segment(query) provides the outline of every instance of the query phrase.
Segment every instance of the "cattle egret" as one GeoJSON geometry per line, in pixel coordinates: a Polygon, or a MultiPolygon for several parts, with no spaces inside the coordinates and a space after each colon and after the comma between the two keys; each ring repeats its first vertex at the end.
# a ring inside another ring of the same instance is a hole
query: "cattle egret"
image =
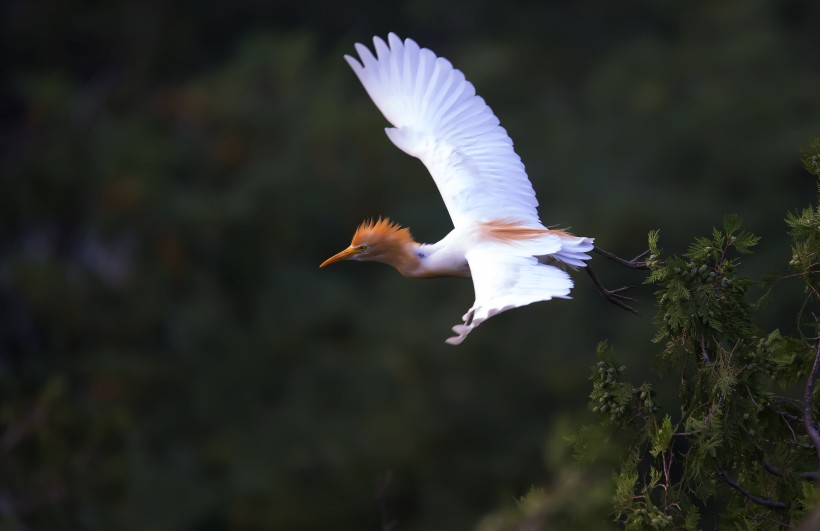
{"type": "MultiPolygon", "coordinates": [[[[433,177],[454,225],[454,229],[436,244],[416,243],[407,229],[385,218],[362,223],[355,232],[349,247],[324,261],[320,267],[343,260],[376,261],[391,265],[407,278],[453,277],[472,278],[476,301],[453,329],[456,335],[445,341],[450,344],[460,344],[470,332],[490,317],[510,309],[554,298],[568,298],[574,282],[564,269],[583,267],[594,249],[593,238],[575,236],[565,231],[546,228],[539,220],[535,193],[511,139],[492,111],[461,72],[448,61],[410,39],[402,40],[391,32],[386,41],[374,36],[375,57],[365,45],[355,44],[360,60],[347,55],[345,59],[356,74],[374,103],[393,127],[386,128],[387,136],[399,149],[421,160],[433,177]]],[[[628,309],[614,293],[601,290],[610,300],[628,309]]]]}

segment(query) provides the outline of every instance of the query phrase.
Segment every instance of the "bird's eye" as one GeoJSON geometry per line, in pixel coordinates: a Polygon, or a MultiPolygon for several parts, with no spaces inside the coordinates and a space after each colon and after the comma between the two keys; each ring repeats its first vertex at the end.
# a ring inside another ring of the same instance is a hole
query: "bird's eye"
{"type": "Polygon", "coordinates": [[[362,253],[363,252],[367,250],[367,246],[365,245],[361,245],[360,247],[359,245],[359,249],[362,253]]]}

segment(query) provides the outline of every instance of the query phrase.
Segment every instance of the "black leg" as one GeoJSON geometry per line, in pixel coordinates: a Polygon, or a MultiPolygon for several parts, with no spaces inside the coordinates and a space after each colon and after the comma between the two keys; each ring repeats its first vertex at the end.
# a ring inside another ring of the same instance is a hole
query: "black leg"
{"type": "Polygon", "coordinates": [[[593,251],[603,256],[620,264],[630,268],[644,270],[648,269],[648,265],[642,260],[649,254],[649,250],[645,251],[631,260],[626,260],[596,246],[593,251]]]}
{"type": "Polygon", "coordinates": [[[624,301],[633,301],[634,299],[619,294],[622,292],[631,288],[629,286],[611,290],[604,288],[588,264],[585,268],[587,273],[602,296],[611,303],[623,309],[638,315],[638,312],[632,307],[624,301]]]}

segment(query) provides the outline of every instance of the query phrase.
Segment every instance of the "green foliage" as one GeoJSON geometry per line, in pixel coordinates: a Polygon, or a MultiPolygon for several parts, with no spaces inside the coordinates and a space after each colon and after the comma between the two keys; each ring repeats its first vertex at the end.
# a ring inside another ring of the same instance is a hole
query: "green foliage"
{"type": "MultiPolygon", "coordinates": [[[[793,243],[792,248],[792,257],[789,264],[793,270],[806,283],[806,294],[807,300],[817,296],[820,284],[817,272],[820,261],[820,213],[820,205],[813,207],[808,207],[798,213],[789,213],[786,220],[793,243]]],[[[804,153],[802,161],[805,168],[820,179],[820,137],[813,140],[810,146],[804,153]]],[[[820,194],[820,182],[818,182],[818,191],[820,194]]]]}
{"type": "Polygon", "coordinates": [[[592,378],[593,382],[593,390],[590,396],[589,408],[595,413],[608,415],[610,423],[621,426],[628,425],[634,416],[649,417],[657,408],[653,401],[654,393],[650,385],[645,384],[638,388],[633,388],[631,384],[623,380],[623,373],[627,368],[622,365],[617,365],[606,342],[598,344],[598,355],[601,359],[596,366],[596,371],[592,378]]]}
{"type": "MultiPolygon", "coordinates": [[[[739,336],[748,333],[750,325],[746,297],[747,279],[736,277],[736,271],[739,261],[732,253],[745,254],[758,242],[759,238],[741,229],[741,222],[737,216],[726,216],[723,225],[723,230],[713,229],[711,237],[697,237],[683,257],[673,256],[666,260],[652,262],[648,282],[661,288],[656,293],[659,302],[657,342],[674,336],[682,341],[667,341],[666,357],[675,364],[681,364],[686,354],[686,343],[695,338],[707,338],[716,333],[739,336]]],[[[655,247],[653,254],[657,260],[661,252],[653,242],[657,237],[650,236],[650,248],[655,247]]]]}
{"type": "MultiPolygon", "coordinates": [[[[820,137],[812,139],[808,148],[804,151],[801,160],[803,166],[808,172],[817,177],[820,178],[820,137]]],[[[818,183],[818,187],[820,188],[820,183],[818,183]]]]}
{"type": "MultiPolygon", "coordinates": [[[[738,216],[729,216],[708,237],[696,237],[682,256],[664,256],[657,231],[649,233],[650,271],[646,282],[655,286],[658,306],[656,341],[664,344],[657,363],[666,378],[679,377],[679,411],[658,410],[649,382],[636,387],[624,379],[624,366],[619,367],[612,349],[599,345],[599,363],[593,367],[589,409],[602,417],[600,424],[584,427],[570,441],[581,458],[599,452],[590,433],[599,433],[598,441],[622,440],[620,463],[614,476],[613,517],[628,529],[661,528],[700,529],[700,508],[723,507],[720,519],[725,526],[773,528],[796,525],[818,500],[812,481],[817,478],[820,437],[812,439],[818,428],[814,387],[820,355],[817,314],[820,309],[820,293],[817,288],[820,250],[820,205],[786,217],[792,244],[791,269],[803,282],[806,296],[799,310],[799,328],[796,335],[783,335],[780,330],[761,331],[755,318],[760,305],[749,303],[749,290],[757,283],[741,275],[740,256],[749,254],[760,239],[744,229],[738,216]]],[[[803,162],[816,156],[818,145],[815,141],[803,162]]],[[[761,302],[778,286],[770,286],[761,302]]]]}

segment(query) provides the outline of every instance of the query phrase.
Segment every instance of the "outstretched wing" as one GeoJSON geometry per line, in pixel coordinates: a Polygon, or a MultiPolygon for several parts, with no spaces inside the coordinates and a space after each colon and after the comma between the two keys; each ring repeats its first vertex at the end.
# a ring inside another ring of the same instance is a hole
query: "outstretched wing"
{"type": "Polygon", "coordinates": [[[374,37],[375,57],[366,46],[355,44],[362,63],[350,56],[344,56],[378,108],[394,127],[386,129],[388,136],[395,145],[407,153],[420,159],[429,170],[445,203],[455,227],[498,218],[513,219],[525,225],[540,225],[535,194],[519,157],[514,151],[512,141],[491,110],[460,71],[428,49],[422,49],[410,38],[402,42],[395,34],[389,33],[387,44],[380,37],[374,37]]]}
{"type": "Polygon", "coordinates": [[[471,331],[487,319],[506,310],[554,298],[568,298],[574,283],[566,272],[554,266],[541,263],[536,257],[499,253],[492,250],[477,250],[468,252],[466,257],[470,267],[476,297],[474,305],[463,317],[464,322],[453,327],[456,336],[450,338],[445,341],[453,345],[460,344],[471,331]]]}

